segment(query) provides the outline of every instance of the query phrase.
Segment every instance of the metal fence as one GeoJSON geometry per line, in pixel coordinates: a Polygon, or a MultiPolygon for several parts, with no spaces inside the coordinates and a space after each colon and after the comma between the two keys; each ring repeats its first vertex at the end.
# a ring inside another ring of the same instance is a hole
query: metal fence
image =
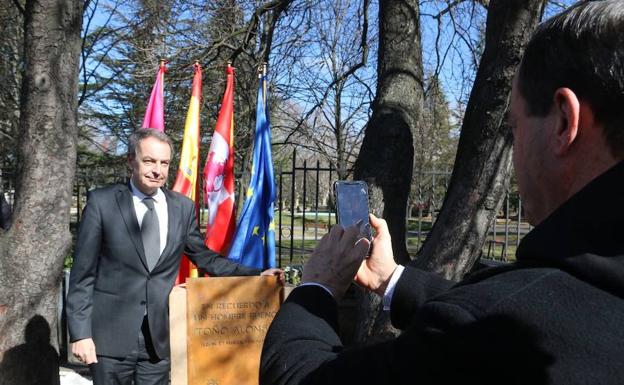
{"type": "Polygon", "coordinates": [[[335,221],[331,194],[333,182],[337,179],[336,170],[330,165],[322,165],[319,160],[313,161],[311,166],[307,160],[303,160],[303,164],[297,164],[297,155],[296,150],[293,152],[289,169],[285,170],[280,166],[277,173],[277,179],[278,193],[276,205],[276,258],[279,266],[298,264],[303,264],[304,260],[312,250],[317,240],[324,234],[335,221]]]}
{"type": "MultiPolygon", "coordinates": [[[[280,266],[302,264],[313,249],[316,242],[335,221],[331,191],[333,183],[337,178],[337,173],[331,165],[323,164],[319,161],[298,160],[294,151],[290,165],[286,168],[280,167],[277,172],[278,196],[276,219],[277,257],[280,266]]],[[[407,220],[408,226],[407,235],[408,249],[411,254],[415,254],[427,236],[434,223],[441,208],[451,175],[451,171],[427,171],[415,173],[415,190],[410,199],[410,208],[407,220]]],[[[522,204],[516,191],[511,191],[505,196],[502,208],[495,219],[490,225],[485,243],[481,254],[481,258],[508,261],[515,259],[515,251],[521,239],[530,229],[529,223],[523,221],[522,204]]]]}

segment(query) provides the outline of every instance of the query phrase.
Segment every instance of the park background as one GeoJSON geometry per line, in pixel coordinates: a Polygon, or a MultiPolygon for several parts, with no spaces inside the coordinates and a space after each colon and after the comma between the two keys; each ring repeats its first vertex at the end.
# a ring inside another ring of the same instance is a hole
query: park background
{"type": "MultiPolygon", "coordinates": [[[[141,123],[160,60],[168,60],[165,78],[165,131],[173,138],[176,155],[170,169],[170,187],[177,169],[195,60],[203,65],[203,89],[201,105],[201,166],[206,158],[225,85],[224,68],[229,61],[236,69],[235,113],[235,162],[237,205],[240,209],[249,177],[253,141],[258,67],[267,62],[274,166],[278,196],[275,215],[278,266],[300,268],[317,241],[334,221],[331,185],[337,179],[363,179],[369,183],[372,211],[388,220],[396,261],[438,272],[452,279],[460,279],[484,258],[511,261],[520,238],[530,229],[522,220],[522,210],[511,170],[511,134],[505,119],[512,78],[529,35],[539,21],[569,6],[571,1],[521,0],[334,0],[217,0],[169,0],[165,1],[77,0],[42,1],[4,0],[0,3],[0,188],[13,207],[13,225],[0,233],[0,354],[23,343],[26,324],[41,315],[52,330],[49,343],[57,349],[63,337],[59,332],[58,298],[65,268],[69,266],[75,233],[88,190],[114,182],[126,182],[128,175],[125,153],[128,137],[141,123]]],[[[347,339],[356,343],[391,332],[375,298],[360,293],[349,298],[352,323],[347,339]]],[[[202,209],[202,229],[207,217],[202,209]]]]}

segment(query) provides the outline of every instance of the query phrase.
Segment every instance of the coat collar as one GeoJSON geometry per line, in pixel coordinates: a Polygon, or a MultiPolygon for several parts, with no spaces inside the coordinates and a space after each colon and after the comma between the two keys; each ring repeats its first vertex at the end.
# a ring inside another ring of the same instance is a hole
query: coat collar
{"type": "Polygon", "coordinates": [[[595,179],[567,201],[524,237],[519,246],[516,254],[518,265],[536,265],[556,267],[617,295],[624,296],[624,161],[616,165],[595,179]]]}
{"type": "Polygon", "coordinates": [[[624,237],[621,233],[624,229],[624,162],[620,162],[591,182],[557,209],[547,218],[524,237],[519,246],[517,253],[518,261],[527,258],[563,258],[589,252],[607,256],[611,256],[624,254],[624,237]]]}

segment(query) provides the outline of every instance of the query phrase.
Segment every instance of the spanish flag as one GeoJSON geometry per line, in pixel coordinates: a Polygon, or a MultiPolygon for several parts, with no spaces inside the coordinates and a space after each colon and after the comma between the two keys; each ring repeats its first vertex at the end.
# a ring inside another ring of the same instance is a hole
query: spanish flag
{"type": "MultiPolygon", "coordinates": [[[[199,156],[200,128],[199,129],[201,92],[202,84],[202,75],[201,66],[195,62],[191,98],[186,118],[184,134],[181,155],[179,165],[175,182],[172,190],[180,193],[188,197],[196,203],[197,210],[199,210],[199,203],[197,198],[198,180],[199,156]]],[[[185,279],[190,276],[196,276],[196,269],[184,255],[181,262],[180,270],[176,284],[185,282],[185,279]]],[[[199,218],[199,212],[196,217],[199,218]]]]}

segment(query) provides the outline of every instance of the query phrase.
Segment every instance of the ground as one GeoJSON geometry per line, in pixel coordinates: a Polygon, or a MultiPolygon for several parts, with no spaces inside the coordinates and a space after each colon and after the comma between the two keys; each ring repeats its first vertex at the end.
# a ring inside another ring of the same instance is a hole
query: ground
{"type": "Polygon", "coordinates": [[[88,369],[83,367],[69,366],[61,366],[60,371],[60,385],[91,385],[93,384],[88,373],[88,369]]]}

